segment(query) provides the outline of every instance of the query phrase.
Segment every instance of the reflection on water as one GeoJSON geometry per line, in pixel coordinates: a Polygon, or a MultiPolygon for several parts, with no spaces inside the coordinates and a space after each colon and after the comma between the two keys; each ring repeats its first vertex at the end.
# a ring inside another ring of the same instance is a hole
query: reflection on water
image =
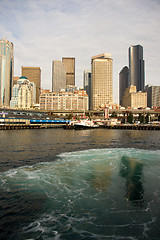
{"type": "Polygon", "coordinates": [[[97,166],[94,170],[94,175],[92,180],[94,188],[95,188],[100,191],[107,191],[107,189],[110,185],[112,180],[111,178],[113,171],[114,170],[112,166],[97,166]]]}
{"type": "Polygon", "coordinates": [[[125,178],[126,178],[126,196],[125,196],[127,201],[138,201],[137,204],[141,204],[143,201],[143,195],[144,193],[142,181],[143,175],[143,164],[135,159],[133,157],[132,159],[127,157],[128,156],[124,156],[121,158],[121,162],[120,175],[125,178]]]}

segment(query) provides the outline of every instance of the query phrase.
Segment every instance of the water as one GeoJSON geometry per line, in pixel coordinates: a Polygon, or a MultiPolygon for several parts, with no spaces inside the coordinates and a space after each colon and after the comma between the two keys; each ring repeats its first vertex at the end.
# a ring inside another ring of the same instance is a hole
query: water
{"type": "Polygon", "coordinates": [[[160,232],[159,228],[160,222],[160,150],[159,145],[160,139],[160,135],[158,131],[148,131],[116,130],[98,129],[86,131],[70,131],[58,129],[42,130],[0,131],[0,220],[0,239],[77,239],[159,239],[160,232]]]}

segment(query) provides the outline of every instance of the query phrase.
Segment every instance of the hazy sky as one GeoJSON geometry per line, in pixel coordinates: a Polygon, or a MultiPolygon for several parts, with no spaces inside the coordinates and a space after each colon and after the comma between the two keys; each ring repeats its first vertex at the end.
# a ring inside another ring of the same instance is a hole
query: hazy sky
{"type": "Polygon", "coordinates": [[[51,89],[51,68],[53,60],[61,60],[64,56],[76,57],[76,86],[80,87],[83,86],[83,70],[91,68],[91,57],[98,54],[106,52],[112,54],[113,62],[113,82],[114,102],[118,102],[119,82],[119,73],[124,66],[128,64],[128,49],[131,45],[135,45],[139,44],[143,46],[145,65],[145,74],[146,84],[160,85],[160,81],[159,77],[160,73],[160,0],[0,0],[0,38],[6,37],[9,41],[14,42],[14,76],[21,76],[21,66],[40,66],[42,73],[42,88],[51,89]]]}

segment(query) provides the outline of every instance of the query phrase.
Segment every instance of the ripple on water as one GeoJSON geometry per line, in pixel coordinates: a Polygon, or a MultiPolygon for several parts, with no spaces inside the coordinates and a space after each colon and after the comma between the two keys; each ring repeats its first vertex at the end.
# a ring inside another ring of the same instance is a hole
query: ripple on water
{"type": "Polygon", "coordinates": [[[160,187],[158,183],[160,175],[160,151],[151,151],[136,149],[115,149],[95,149],[77,152],[64,153],[58,156],[57,161],[46,163],[37,164],[27,167],[22,167],[0,174],[0,186],[3,191],[12,193],[12,197],[16,206],[17,200],[15,192],[19,193],[19,197],[27,201],[23,208],[24,212],[28,210],[28,214],[32,214],[32,212],[36,206],[36,200],[33,204],[32,199],[39,199],[41,210],[39,214],[24,222],[23,228],[12,237],[16,240],[17,234],[22,238],[47,239],[145,239],[151,239],[155,233],[154,239],[158,239],[158,228],[160,221],[159,213],[160,207],[159,203],[160,195],[160,187]],[[29,206],[32,202],[32,209],[25,209],[29,206]]]}

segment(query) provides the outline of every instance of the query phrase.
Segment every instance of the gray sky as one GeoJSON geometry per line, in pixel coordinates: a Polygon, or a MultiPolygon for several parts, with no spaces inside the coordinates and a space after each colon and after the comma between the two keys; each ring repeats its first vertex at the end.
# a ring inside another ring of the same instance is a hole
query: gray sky
{"type": "Polygon", "coordinates": [[[6,37],[9,41],[14,43],[14,76],[20,76],[21,72],[21,66],[40,66],[42,73],[42,88],[51,89],[51,64],[53,60],[61,60],[64,56],[76,57],[76,86],[80,87],[83,86],[83,70],[91,68],[91,57],[104,52],[111,53],[113,60],[113,84],[114,102],[118,102],[119,82],[119,73],[124,66],[128,64],[128,49],[131,45],[135,45],[139,44],[143,46],[145,65],[145,74],[146,84],[160,85],[160,81],[159,77],[160,73],[160,0],[0,0],[0,38],[6,37]]]}

